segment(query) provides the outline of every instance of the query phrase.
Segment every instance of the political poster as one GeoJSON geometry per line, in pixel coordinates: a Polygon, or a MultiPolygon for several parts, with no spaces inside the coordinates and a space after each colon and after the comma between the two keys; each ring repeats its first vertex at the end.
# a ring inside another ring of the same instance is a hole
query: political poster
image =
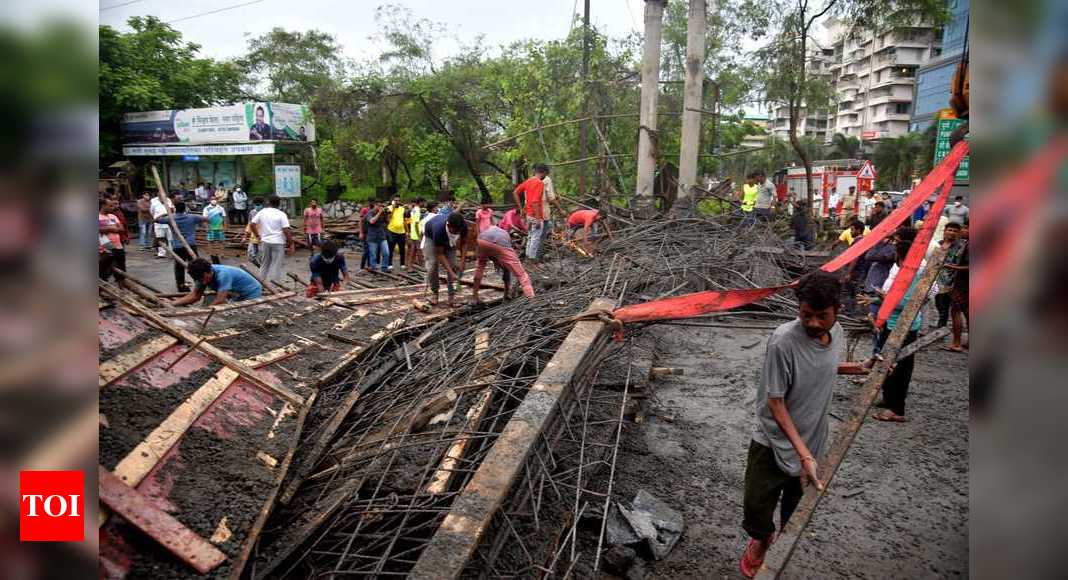
{"type": "Polygon", "coordinates": [[[300,197],[301,193],[301,165],[275,165],[274,169],[275,173],[275,194],[281,198],[291,198],[300,197]]]}

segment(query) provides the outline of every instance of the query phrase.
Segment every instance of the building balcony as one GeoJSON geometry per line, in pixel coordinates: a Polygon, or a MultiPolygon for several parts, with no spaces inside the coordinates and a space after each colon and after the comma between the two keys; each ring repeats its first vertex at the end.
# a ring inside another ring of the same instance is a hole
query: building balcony
{"type": "Polygon", "coordinates": [[[909,113],[900,114],[902,113],[879,113],[872,116],[870,120],[871,123],[895,122],[907,122],[911,119],[909,113]]]}

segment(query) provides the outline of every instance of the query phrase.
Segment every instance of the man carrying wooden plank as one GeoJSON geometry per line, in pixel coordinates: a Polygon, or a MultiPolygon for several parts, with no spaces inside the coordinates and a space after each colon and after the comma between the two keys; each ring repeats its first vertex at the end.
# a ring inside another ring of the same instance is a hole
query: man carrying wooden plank
{"type": "Polygon", "coordinates": [[[240,301],[258,298],[262,295],[262,286],[256,279],[242,269],[223,265],[214,265],[202,258],[197,258],[189,263],[188,272],[195,282],[195,287],[189,294],[172,302],[173,306],[181,306],[195,303],[202,298],[206,289],[211,288],[217,293],[211,305],[221,305],[231,301],[240,301]]]}
{"type": "Polygon", "coordinates": [[[745,479],[743,527],[751,538],[740,562],[741,573],[750,579],[759,570],[776,531],[773,519],[776,504],[780,504],[780,529],[784,527],[801,499],[804,485],[824,486],[818,478],[817,457],[824,452],[828,437],[828,410],[834,381],[845,347],[844,331],[837,321],[840,305],[841,283],[835,274],[818,271],[802,278],[796,290],[799,307],[798,318],[779,326],[769,339],[758,389],[754,431],[749,447],[745,479]]]}

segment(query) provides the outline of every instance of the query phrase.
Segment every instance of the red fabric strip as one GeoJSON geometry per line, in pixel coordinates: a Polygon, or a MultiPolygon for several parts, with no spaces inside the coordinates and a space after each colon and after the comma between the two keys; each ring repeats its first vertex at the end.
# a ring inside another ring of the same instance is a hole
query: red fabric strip
{"type": "Polygon", "coordinates": [[[694,293],[622,307],[613,312],[614,317],[623,322],[680,319],[696,317],[709,313],[727,310],[753,303],[791,286],[790,285],[776,287],[719,291],[709,291],[694,293]]]}
{"type": "MultiPolygon", "coordinates": [[[[954,182],[954,173],[950,173],[942,186],[942,191],[932,206],[929,214],[932,218],[926,220],[923,226],[916,236],[905,259],[902,263],[889,291],[882,301],[875,324],[876,328],[882,328],[895,308],[905,296],[917,272],[922,264],[931,240],[947,201],[954,182]]],[[[923,299],[925,297],[912,295],[912,299],[923,299]]]]}

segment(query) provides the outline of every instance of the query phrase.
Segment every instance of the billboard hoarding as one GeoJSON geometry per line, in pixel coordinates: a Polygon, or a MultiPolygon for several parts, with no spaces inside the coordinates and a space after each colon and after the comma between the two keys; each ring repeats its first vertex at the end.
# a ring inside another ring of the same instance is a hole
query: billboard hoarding
{"type": "MultiPolygon", "coordinates": [[[[944,157],[946,157],[951,149],[950,139],[953,132],[966,121],[959,119],[947,119],[943,118],[938,120],[934,156],[934,164],[938,165],[944,157]]],[[[970,180],[970,155],[966,155],[961,161],[957,169],[954,180],[956,184],[967,184],[970,180]]]]}
{"type": "Polygon", "coordinates": [[[124,144],[181,144],[188,145],[280,141],[311,142],[315,140],[315,124],[307,105],[267,102],[247,102],[235,104],[204,108],[126,113],[119,126],[124,144]]]}
{"type": "Polygon", "coordinates": [[[144,145],[138,146],[123,146],[123,156],[189,156],[212,155],[247,155],[270,154],[275,152],[275,143],[248,143],[246,144],[220,145],[188,145],[148,146],[144,145]]]}

